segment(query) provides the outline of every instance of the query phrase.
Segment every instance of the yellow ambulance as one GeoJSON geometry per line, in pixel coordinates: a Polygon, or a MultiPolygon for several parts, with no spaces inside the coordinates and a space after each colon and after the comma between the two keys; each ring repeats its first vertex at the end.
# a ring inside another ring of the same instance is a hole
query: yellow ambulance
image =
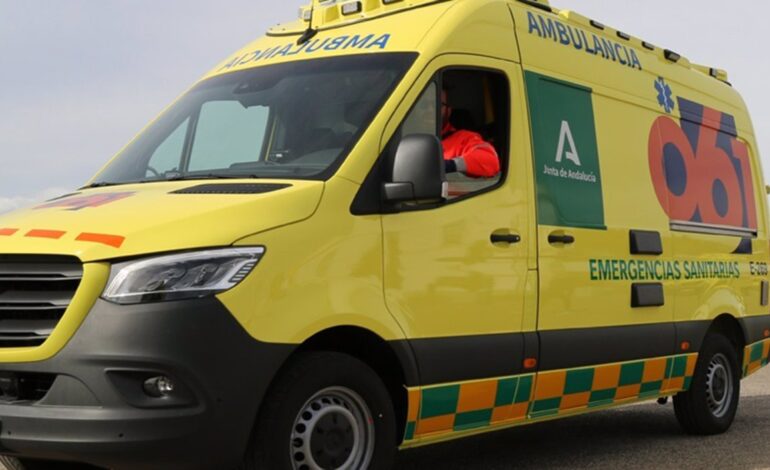
{"type": "Polygon", "coordinates": [[[84,462],[114,469],[345,469],[390,468],[397,450],[634,402],[669,398],[685,432],[704,435],[725,432],[736,414],[741,379],[767,364],[770,345],[768,213],[755,135],[745,105],[722,70],[694,64],[681,55],[542,0],[315,0],[294,23],[278,26],[221,63],[142,132],[82,189],[0,219],[0,452],[32,467],[37,459],[84,462]]]}

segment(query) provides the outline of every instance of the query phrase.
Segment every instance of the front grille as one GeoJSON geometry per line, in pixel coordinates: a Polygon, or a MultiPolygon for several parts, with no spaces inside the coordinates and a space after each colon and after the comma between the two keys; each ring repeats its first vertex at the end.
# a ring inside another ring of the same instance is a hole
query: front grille
{"type": "Polygon", "coordinates": [[[77,258],[58,256],[34,256],[0,255],[0,347],[22,347],[37,346],[43,343],[51,334],[68,307],[82,279],[83,270],[82,265],[77,258]]]}

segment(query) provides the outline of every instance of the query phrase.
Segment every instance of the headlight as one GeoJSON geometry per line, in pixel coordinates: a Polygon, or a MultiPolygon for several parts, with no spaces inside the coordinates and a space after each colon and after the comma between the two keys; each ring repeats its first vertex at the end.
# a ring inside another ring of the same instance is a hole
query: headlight
{"type": "Polygon", "coordinates": [[[102,296],[106,300],[121,304],[132,304],[198,298],[216,294],[231,289],[243,280],[255,267],[265,252],[263,246],[262,247],[238,248],[219,249],[162,256],[126,262],[113,265],[109,283],[102,296]]]}

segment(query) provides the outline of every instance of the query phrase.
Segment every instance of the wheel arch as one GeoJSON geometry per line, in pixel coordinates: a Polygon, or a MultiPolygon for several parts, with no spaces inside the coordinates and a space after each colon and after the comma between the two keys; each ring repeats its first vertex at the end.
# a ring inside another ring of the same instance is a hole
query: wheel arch
{"type": "Polygon", "coordinates": [[[411,348],[406,340],[397,340],[387,341],[372,331],[358,326],[336,326],[318,332],[301,343],[287,359],[275,377],[280,375],[284,368],[291,364],[291,360],[294,355],[316,351],[328,351],[341,353],[357,358],[372,368],[383,381],[392,400],[396,414],[397,440],[396,445],[400,444],[405,430],[408,407],[408,395],[406,387],[416,386],[418,382],[418,370],[411,348]]]}
{"type": "Polygon", "coordinates": [[[738,356],[739,364],[742,364],[745,347],[747,343],[747,332],[745,326],[732,315],[726,313],[720,315],[713,320],[706,334],[721,334],[727,338],[733,345],[738,356]]]}

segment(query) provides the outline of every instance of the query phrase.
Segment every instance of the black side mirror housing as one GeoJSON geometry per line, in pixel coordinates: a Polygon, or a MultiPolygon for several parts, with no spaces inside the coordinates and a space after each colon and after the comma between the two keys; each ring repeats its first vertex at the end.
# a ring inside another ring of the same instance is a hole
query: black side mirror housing
{"type": "Polygon", "coordinates": [[[445,174],[445,166],[441,141],[435,135],[425,134],[414,134],[406,137],[400,142],[393,161],[391,181],[383,184],[383,197],[386,202],[393,203],[409,202],[414,203],[435,203],[445,200],[447,196],[447,186],[445,174]]]}

